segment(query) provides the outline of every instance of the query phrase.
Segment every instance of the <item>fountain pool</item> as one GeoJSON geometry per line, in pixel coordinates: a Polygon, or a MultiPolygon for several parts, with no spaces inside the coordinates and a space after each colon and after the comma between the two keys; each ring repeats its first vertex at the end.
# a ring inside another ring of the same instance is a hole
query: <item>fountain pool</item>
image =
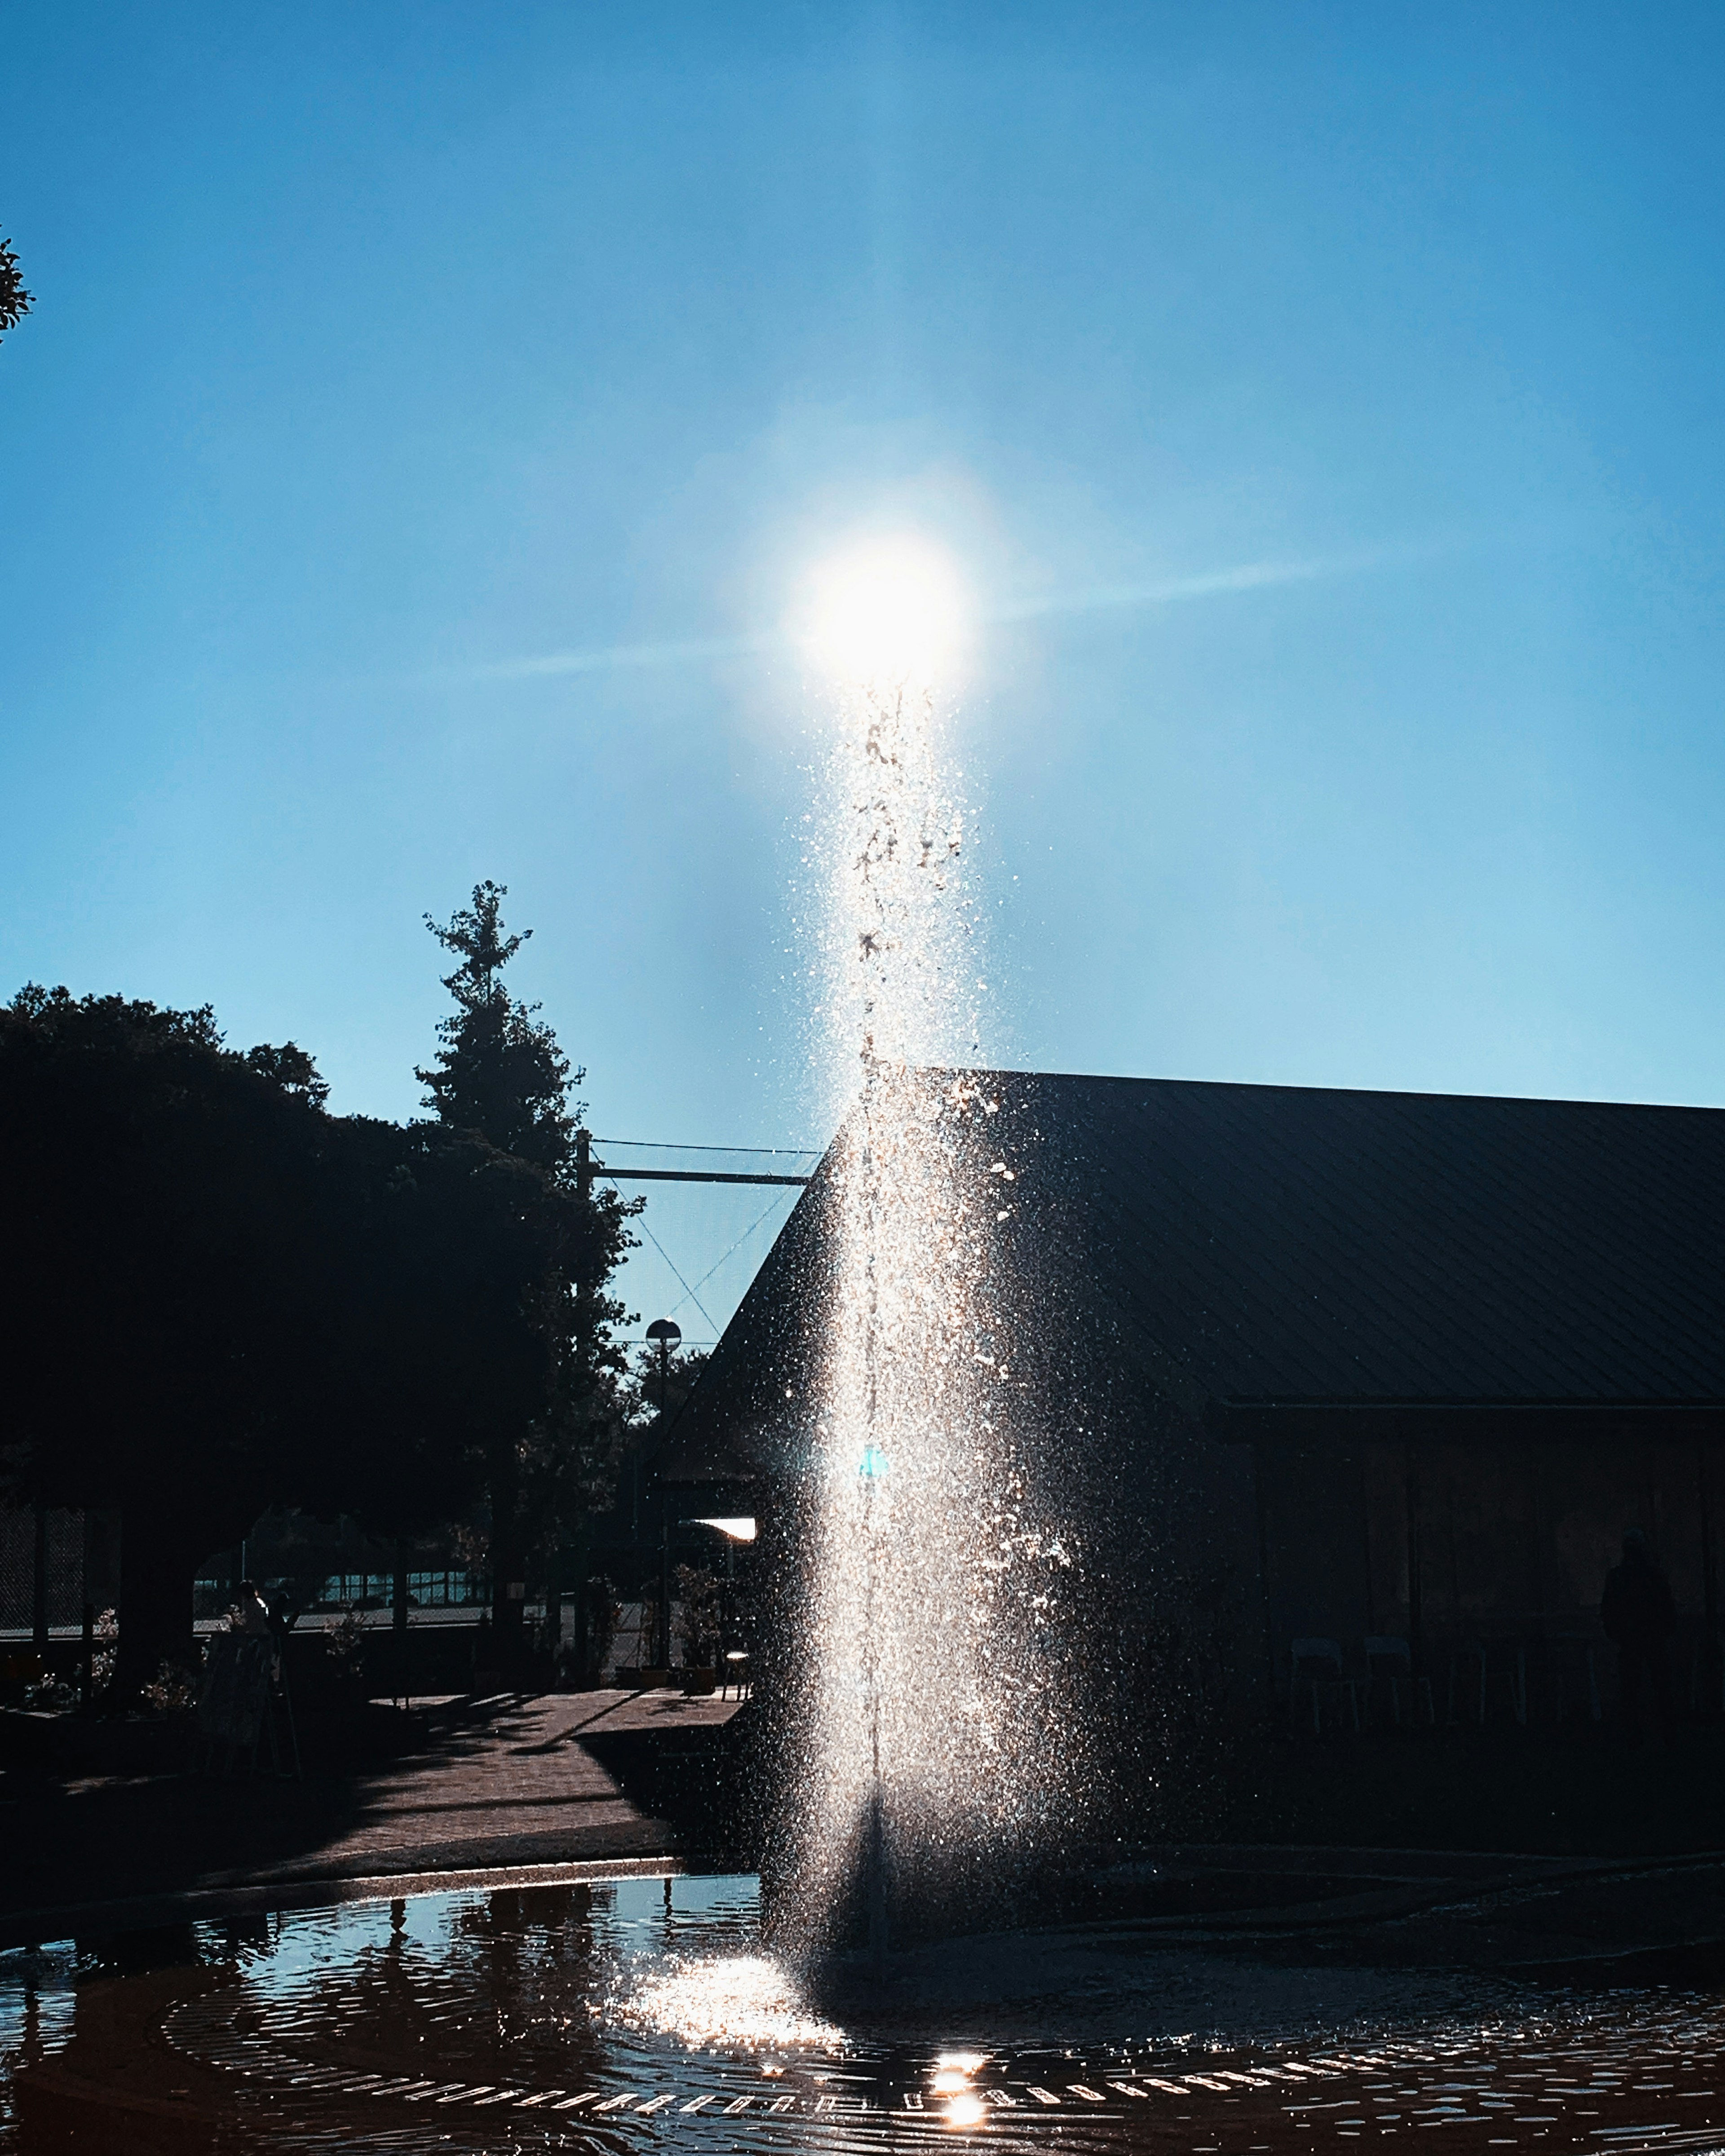
{"type": "Polygon", "coordinates": [[[875,2150],[952,2138],[1014,2150],[1167,2150],[1189,2156],[1238,2156],[1400,2136],[1430,2150],[1705,2148],[1725,2144],[1725,2002],[1676,1987],[1543,1989],[1461,1975],[1316,1965],[1161,1945],[1131,1921],[939,1944],[897,1956],[884,1987],[860,1969],[813,1994],[762,1948],[754,1878],[731,1874],[438,1894],[220,1922],[0,1954],[0,2049],[8,2071],[8,2151],[469,2150],[875,2150]]]}

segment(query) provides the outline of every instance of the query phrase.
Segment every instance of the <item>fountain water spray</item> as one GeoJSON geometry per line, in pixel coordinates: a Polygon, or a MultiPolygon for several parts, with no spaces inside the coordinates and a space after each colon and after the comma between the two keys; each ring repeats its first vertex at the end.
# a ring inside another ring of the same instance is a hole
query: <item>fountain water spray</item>
{"type": "Polygon", "coordinates": [[[938,613],[915,566],[837,608],[845,660],[869,627],[887,657],[841,682],[826,776],[824,1045],[840,1136],[828,1164],[824,1349],[802,1500],[805,1562],[803,1736],[782,1830],[791,1847],[779,1934],[814,1942],[862,1938],[877,1969],[906,1918],[932,1928],[982,1905],[1070,1794],[1080,1744],[1070,1716],[1057,1737],[1050,1727],[1059,1679],[1050,1651],[1048,1573],[1065,1561],[1060,1532],[1045,1518],[1029,1463],[1039,1455],[1013,1349],[1011,1245],[1014,1168],[996,1154],[996,1101],[976,1063],[983,988],[964,856],[965,823],[929,660],[938,613]]]}

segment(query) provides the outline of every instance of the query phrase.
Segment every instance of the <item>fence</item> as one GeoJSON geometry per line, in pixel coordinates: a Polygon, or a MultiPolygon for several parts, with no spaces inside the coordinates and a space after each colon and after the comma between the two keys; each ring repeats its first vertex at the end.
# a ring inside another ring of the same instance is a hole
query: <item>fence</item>
{"type": "MultiPolygon", "coordinates": [[[[0,1507],[0,1636],[29,1637],[37,1629],[39,1592],[49,1633],[64,1636],[80,1634],[86,1603],[98,1611],[117,1604],[120,1593],[118,1517],[109,1512],[0,1507]]],[[[490,1582],[462,1567],[424,1566],[408,1571],[410,1608],[477,1610],[490,1599],[490,1582]]],[[[393,1603],[393,1574],[387,1570],[339,1570],[326,1574],[309,1606],[316,1610],[366,1604],[385,1609],[393,1603]]],[[[232,1602],[234,1582],[232,1568],[211,1568],[206,1559],[206,1573],[193,1583],[193,1615],[203,1621],[220,1618],[232,1602]]],[[[267,1598],[285,1584],[267,1577],[260,1582],[267,1598]]]]}
{"type": "MultiPolygon", "coordinates": [[[[437,1570],[409,1570],[406,1577],[409,1605],[424,1608],[472,1606],[490,1601],[490,1583],[461,1568],[437,1570]]],[[[333,1573],[326,1580],[320,1599],[321,1605],[341,1606],[367,1603],[387,1605],[393,1599],[393,1573],[333,1573]]]]}
{"type": "MultiPolygon", "coordinates": [[[[327,1574],[307,1602],[288,1594],[288,1607],[321,1611],[357,1607],[385,1610],[393,1605],[394,1574],[389,1571],[339,1571],[327,1574]]],[[[490,1583],[482,1577],[461,1568],[410,1569],[406,1576],[409,1609],[475,1609],[490,1601],[490,1583]]],[[[234,1581],[228,1576],[200,1577],[194,1584],[194,1614],[199,1620],[221,1615],[233,1601],[234,1581]]],[[[256,1580],[261,1594],[273,1606],[279,1594],[297,1584],[265,1572],[256,1580]]]]}
{"type": "Polygon", "coordinates": [[[111,1605],[117,1594],[117,1527],[111,1515],[55,1509],[0,1507],[0,1634],[30,1635],[42,1615],[50,1632],[74,1633],[80,1629],[86,1601],[99,1608],[111,1605]]]}

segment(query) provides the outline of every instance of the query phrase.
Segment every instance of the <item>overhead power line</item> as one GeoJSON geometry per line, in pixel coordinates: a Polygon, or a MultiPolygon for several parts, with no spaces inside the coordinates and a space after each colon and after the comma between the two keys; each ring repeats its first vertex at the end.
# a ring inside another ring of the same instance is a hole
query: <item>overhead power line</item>
{"type": "MultiPolygon", "coordinates": [[[[805,1186],[812,1178],[810,1175],[753,1171],[731,1171],[617,1167],[594,1158],[591,1163],[593,1172],[605,1175],[614,1181],[658,1181],[752,1185],[805,1186]]],[[[701,1146],[677,1146],[669,1142],[608,1141],[596,1137],[588,1142],[595,1146],[782,1158],[819,1159],[819,1149],[701,1146]]]]}
{"type": "MultiPolygon", "coordinates": [[[[594,1147],[819,1162],[821,1148],[698,1146],[680,1146],[672,1142],[607,1140],[578,1132],[583,1173],[603,1178],[614,1186],[624,1180],[803,1188],[813,1180],[812,1174],[758,1171],[624,1167],[598,1158],[594,1147]]],[[[639,1222],[642,1231],[683,1291],[682,1303],[691,1303],[716,1332],[719,1328],[700,1300],[700,1291],[765,1223],[780,1201],[775,1199],[714,1265],[691,1286],[645,1219],[639,1222]]]]}
{"type": "Polygon", "coordinates": [[[618,1168],[594,1160],[592,1172],[618,1180],[643,1180],[732,1184],[806,1186],[812,1179],[811,1176],[745,1173],[618,1168]]]}
{"type": "Polygon", "coordinates": [[[642,1149],[797,1157],[818,1157],[824,1149],[820,1147],[771,1147],[679,1144],[674,1142],[632,1141],[607,1140],[594,1135],[591,1142],[598,1145],[619,1146],[642,1149]]]}

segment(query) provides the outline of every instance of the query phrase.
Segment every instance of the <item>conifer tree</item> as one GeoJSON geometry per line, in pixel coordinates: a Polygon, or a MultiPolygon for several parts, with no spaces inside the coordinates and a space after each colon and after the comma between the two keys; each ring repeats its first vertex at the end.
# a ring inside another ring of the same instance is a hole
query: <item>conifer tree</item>
{"type": "Polygon", "coordinates": [[[578,1142],[582,1112],[569,1094],[583,1080],[533,1005],[516,999],[501,975],[532,932],[506,932],[500,911],[507,888],[487,879],[445,925],[425,916],[429,929],[460,961],[444,981],[458,1008],[439,1027],[440,1045],[431,1067],[416,1070],[438,1122],[531,1166],[562,1206],[562,1246],[526,1300],[545,1352],[545,1380],[535,1413],[501,1412],[480,1436],[486,1463],[495,1646],[506,1666],[521,1651],[521,1601],[508,1590],[527,1583],[530,1569],[554,1563],[556,1547],[604,1496],[620,1438],[623,1413],[618,1389],[625,1359],[611,1329],[626,1313],[604,1291],[630,1240],[626,1222],[640,1207],[591,1188],[578,1142]]]}
{"type": "Polygon", "coordinates": [[[442,1041],[433,1069],[416,1068],[415,1075],[429,1088],[424,1101],[447,1127],[479,1132],[493,1146],[557,1174],[568,1168],[579,1116],[568,1107],[569,1090],[584,1079],[584,1070],[572,1070],[551,1028],[534,1019],[538,1006],[518,1003],[501,980],[503,970],[533,932],[505,935],[499,911],[507,888],[488,880],[475,886],[471,907],[458,910],[446,926],[426,915],[426,925],[445,948],[459,954],[460,963],[444,980],[459,1009],[438,1028],[442,1041]]]}

